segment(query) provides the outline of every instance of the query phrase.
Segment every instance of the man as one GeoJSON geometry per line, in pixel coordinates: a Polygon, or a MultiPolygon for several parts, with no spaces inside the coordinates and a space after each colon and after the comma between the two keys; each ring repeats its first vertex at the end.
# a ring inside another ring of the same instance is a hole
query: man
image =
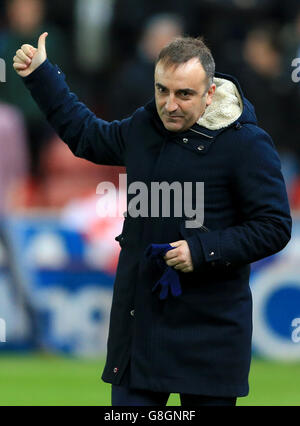
{"type": "MultiPolygon", "coordinates": [[[[280,170],[280,161],[270,137],[257,126],[253,107],[244,97],[238,84],[231,76],[215,75],[215,64],[210,52],[201,39],[183,38],[175,40],[161,51],[155,69],[155,101],[137,110],[130,118],[109,123],[97,118],[69,91],[62,72],[46,59],[45,33],[40,36],[37,49],[25,44],[14,56],[14,66],[49,121],[75,155],[100,164],[126,166],[128,185],[138,182],[151,189],[153,182],[186,184],[204,182],[204,225],[188,222],[189,214],[178,215],[175,202],[167,218],[159,208],[159,214],[129,214],[134,204],[133,190],[128,195],[128,211],[122,233],[118,238],[122,249],[120,255],[114,288],[106,364],[102,379],[112,384],[112,405],[165,405],[170,393],[179,393],[182,405],[235,405],[237,397],[247,395],[251,353],[252,305],[249,284],[250,263],[280,251],[290,240],[291,220],[284,182],[280,170]],[[164,257],[149,259],[149,248],[161,250],[171,243],[164,257]]],[[[197,212],[202,207],[194,190],[191,202],[197,212]]],[[[148,213],[158,208],[150,197],[148,213]]]]}

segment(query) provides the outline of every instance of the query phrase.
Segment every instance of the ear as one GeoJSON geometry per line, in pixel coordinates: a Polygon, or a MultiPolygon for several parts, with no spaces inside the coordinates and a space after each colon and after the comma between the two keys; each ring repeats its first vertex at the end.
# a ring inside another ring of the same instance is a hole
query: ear
{"type": "Polygon", "coordinates": [[[212,103],[213,97],[214,94],[216,89],[216,85],[214,84],[212,84],[209,89],[206,96],[206,106],[208,106],[212,103]]]}

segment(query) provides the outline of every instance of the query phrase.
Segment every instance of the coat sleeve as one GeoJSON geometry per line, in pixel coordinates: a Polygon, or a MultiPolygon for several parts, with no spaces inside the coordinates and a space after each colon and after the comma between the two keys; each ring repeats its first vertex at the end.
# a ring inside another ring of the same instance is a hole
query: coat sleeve
{"type": "Polygon", "coordinates": [[[96,117],[84,104],[80,102],[75,94],[71,93],[69,88],[65,81],[65,76],[59,68],[47,60],[31,74],[23,79],[26,86],[30,91],[32,96],[43,113],[56,132],[76,156],[83,158],[98,164],[109,165],[125,165],[125,141],[131,122],[130,118],[120,121],[107,122],[96,117]]]}
{"type": "Polygon", "coordinates": [[[228,266],[249,264],[276,253],[285,247],[291,236],[291,227],[292,223],[284,180],[281,171],[280,159],[268,134],[255,126],[247,125],[245,138],[239,141],[239,148],[236,153],[232,184],[233,198],[241,219],[239,224],[224,229],[207,232],[202,232],[198,228],[191,236],[186,239],[190,248],[195,270],[204,264],[228,266]]]}

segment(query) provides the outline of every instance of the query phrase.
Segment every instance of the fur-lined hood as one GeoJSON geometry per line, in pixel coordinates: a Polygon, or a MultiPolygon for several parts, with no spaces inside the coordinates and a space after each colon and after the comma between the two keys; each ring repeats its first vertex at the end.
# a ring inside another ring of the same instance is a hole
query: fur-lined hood
{"type": "Polygon", "coordinates": [[[215,77],[214,82],[216,85],[216,90],[211,104],[207,107],[203,116],[199,119],[197,123],[202,126],[211,130],[218,130],[222,128],[227,127],[233,123],[242,115],[243,109],[243,104],[241,96],[236,85],[232,81],[222,78],[215,77]]]}
{"type": "Polygon", "coordinates": [[[216,90],[211,105],[208,106],[202,117],[198,120],[197,124],[209,130],[219,130],[228,127],[237,121],[242,124],[248,123],[257,124],[257,120],[253,106],[244,96],[239,84],[235,78],[228,75],[216,73],[214,80],[216,86],[216,90]]]}

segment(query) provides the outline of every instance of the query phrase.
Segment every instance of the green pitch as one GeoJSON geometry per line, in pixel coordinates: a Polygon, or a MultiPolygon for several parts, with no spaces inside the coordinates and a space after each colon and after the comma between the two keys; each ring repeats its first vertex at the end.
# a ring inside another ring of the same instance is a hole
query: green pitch
{"type": "MultiPolygon", "coordinates": [[[[100,381],[104,360],[82,360],[43,355],[18,356],[14,355],[0,355],[0,406],[85,406],[110,406],[110,385],[100,381]]],[[[250,378],[250,393],[248,397],[238,399],[238,405],[250,406],[259,405],[269,405],[276,406],[287,405],[300,406],[300,363],[279,363],[254,359],[252,363],[250,378]]],[[[170,395],[168,405],[179,405],[178,395],[170,395]]]]}

